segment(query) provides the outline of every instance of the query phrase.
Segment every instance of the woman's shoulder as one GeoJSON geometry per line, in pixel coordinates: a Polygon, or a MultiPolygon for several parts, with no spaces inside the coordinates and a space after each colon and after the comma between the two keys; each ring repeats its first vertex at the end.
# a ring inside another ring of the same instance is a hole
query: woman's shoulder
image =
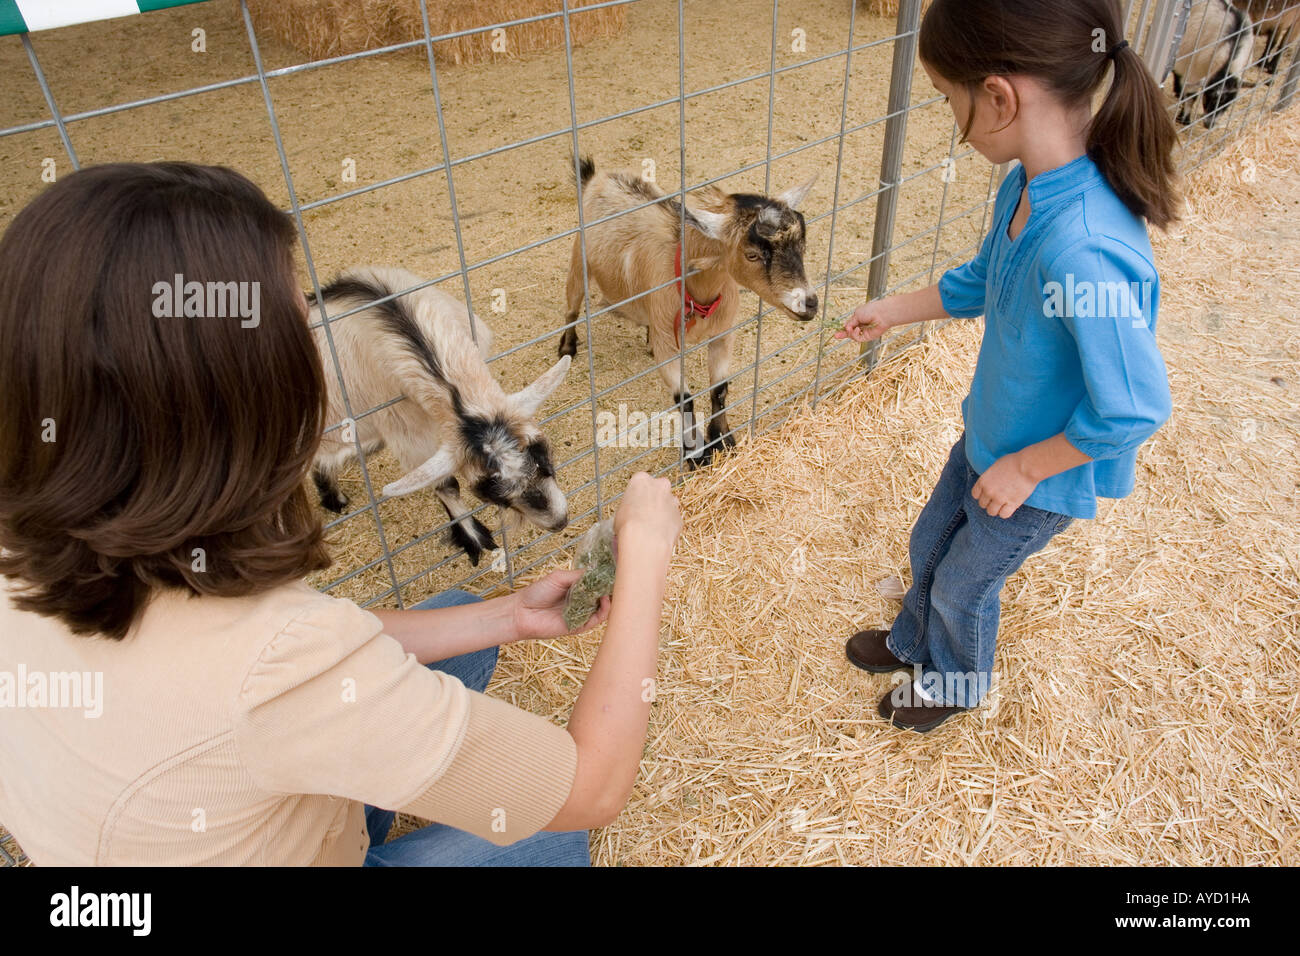
{"type": "Polygon", "coordinates": [[[247,650],[262,669],[272,662],[295,661],[310,670],[312,657],[319,657],[325,666],[350,653],[382,632],[382,625],[377,617],[350,600],[323,593],[300,581],[263,592],[249,601],[245,630],[253,638],[247,650]]]}

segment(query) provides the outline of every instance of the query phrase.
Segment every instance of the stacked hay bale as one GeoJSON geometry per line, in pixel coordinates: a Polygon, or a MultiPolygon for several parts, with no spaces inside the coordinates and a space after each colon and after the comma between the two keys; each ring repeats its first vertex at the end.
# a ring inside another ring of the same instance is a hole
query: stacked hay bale
{"type": "MultiPolygon", "coordinates": [[[[315,60],[423,38],[424,32],[419,0],[250,0],[249,9],[258,30],[267,32],[315,60]]],[[[563,18],[554,18],[466,35],[434,43],[435,55],[440,62],[455,64],[470,63],[565,47],[563,18]]],[[[430,28],[435,37],[546,13],[560,12],[563,0],[427,0],[430,28]]],[[[620,33],[625,25],[626,7],[620,6],[585,12],[579,9],[597,0],[570,0],[570,22],[574,45],[620,33]]]]}
{"type": "Polygon", "coordinates": [[[899,0],[859,0],[860,5],[864,8],[867,13],[877,16],[881,16],[896,17],[898,13],[899,0]]]}

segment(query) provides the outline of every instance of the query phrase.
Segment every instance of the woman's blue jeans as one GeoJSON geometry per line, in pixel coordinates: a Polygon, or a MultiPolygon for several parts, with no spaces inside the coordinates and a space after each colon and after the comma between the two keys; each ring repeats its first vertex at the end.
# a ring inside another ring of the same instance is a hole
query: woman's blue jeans
{"type": "MultiPolygon", "coordinates": [[[[433,824],[384,843],[396,815],[393,811],[366,806],[366,819],[371,842],[364,866],[590,866],[587,831],[555,832],[542,831],[507,846],[499,846],[481,838],[442,824],[433,824]]],[[[498,649],[494,647],[432,663],[426,666],[457,676],[470,690],[484,692],[496,668],[498,649]]],[[[416,605],[416,609],[442,608],[482,601],[479,597],[460,590],[450,590],[416,605]]]]}
{"type": "Polygon", "coordinates": [[[1008,519],[990,516],[970,494],[979,478],[966,459],[964,433],[954,446],[935,489],[912,531],[910,546],[912,583],[885,645],[898,659],[913,663],[921,688],[945,706],[975,707],[991,687],[996,637],[1000,618],[1000,593],[1008,577],[1074,520],[1069,516],[1023,505],[1008,519]]]}

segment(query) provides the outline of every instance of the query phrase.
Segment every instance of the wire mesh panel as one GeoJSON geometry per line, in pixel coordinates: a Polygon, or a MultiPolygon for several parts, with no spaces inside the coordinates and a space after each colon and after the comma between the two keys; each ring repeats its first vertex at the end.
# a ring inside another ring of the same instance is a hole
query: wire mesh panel
{"type": "MultiPolygon", "coordinates": [[[[925,337],[924,328],[867,351],[832,339],[826,323],[842,322],[863,300],[923,286],[976,254],[1002,174],[960,141],[949,109],[928,83],[915,56],[922,3],[662,0],[561,0],[498,6],[392,0],[390,33],[326,18],[330,3],[193,3],[134,17],[28,34],[22,4],[0,0],[1,54],[6,84],[1,224],[69,165],[172,157],[233,166],[257,181],[293,218],[300,238],[302,287],[316,297],[340,271],[356,265],[397,265],[422,277],[411,289],[439,288],[471,306],[474,338],[491,329],[490,369],[507,393],[522,389],[553,364],[564,329],[578,333],[569,374],[536,416],[569,502],[569,527],[559,531],[506,521],[491,503],[469,502],[500,547],[475,564],[448,541],[449,515],[432,489],[387,499],[380,490],[404,471],[387,451],[365,455],[353,426],[410,397],[394,393],[373,406],[356,407],[338,366],[335,333],[363,308],[325,309],[323,359],[342,394],[347,416],[328,428],[356,444],[357,458],[341,475],[349,505],[327,519],[336,561],[314,584],[364,605],[404,605],[454,585],[491,594],[544,564],[593,521],[610,514],[633,471],[685,476],[690,470],[681,439],[687,408],[665,384],[665,368],[688,382],[700,428],[708,427],[711,391],[727,385],[721,411],[740,437],[772,430],[802,403],[818,403],[881,359],[925,337]],[[675,277],[611,302],[586,268],[589,239],[607,221],[653,208],[675,216],[679,242],[706,189],[772,196],[818,174],[801,207],[806,226],[805,272],[820,305],[810,322],[745,290],[735,326],[704,340],[685,336],[672,355],[652,355],[644,330],[622,319],[675,277]],[[583,155],[647,185],[634,208],[591,219],[580,204],[583,155]],[[579,263],[583,307],[570,319],[564,294],[571,261],[579,263]]],[[[1180,160],[1185,170],[1205,162],[1244,128],[1295,97],[1298,3],[1242,3],[1251,20],[1239,19],[1222,0],[1127,0],[1128,36],[1159,80],[1177,72],[1185,129],[1180,160]]]]}

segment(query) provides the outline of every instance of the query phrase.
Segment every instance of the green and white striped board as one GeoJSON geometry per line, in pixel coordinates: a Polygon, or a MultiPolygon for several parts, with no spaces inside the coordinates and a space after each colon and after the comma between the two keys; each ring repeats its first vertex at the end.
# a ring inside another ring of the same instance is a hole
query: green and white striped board
{"type": "Polygon", "coordinates": [[[198,3],[204,0],[0,0],[0,36],[50,29],[75,24],[119,17],[160,9],[198,3]]]}

